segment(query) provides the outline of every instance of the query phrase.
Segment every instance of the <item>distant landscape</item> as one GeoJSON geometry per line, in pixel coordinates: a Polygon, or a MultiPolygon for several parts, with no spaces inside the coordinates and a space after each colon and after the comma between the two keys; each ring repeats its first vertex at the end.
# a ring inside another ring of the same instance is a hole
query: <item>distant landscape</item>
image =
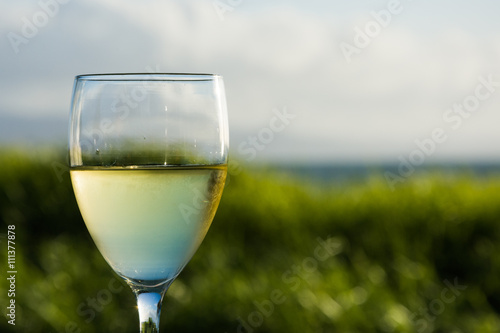
{"type": "Polygon", "coordinates": [[[49,117],[45,116],[25,118],[16,116],[4,115],[0,114],[0,147],[19,144],[25,146],[30,146],[41,143],[46,145],[60,143],[65,146],[67,138],[68,119],[64,119],[60,117],[49,117]]]}
{"type": "MultiPolygon", "coordinates": [[[[239,169],[233,167],[212,227],[197,253],[167,293],[163,309],[161,325],[163,331],[248,333],[259,332],[486,332],[498,332],[500,328],[500,208],[500,175],[493,166],[471,172],[448,169],[416,174],[392,191],[380,173],[371,173],[360,167],[319,167],[317,175],[313,168],[295,167],[249,167],[240,165],[239,169]]],[[[16,327],[0,320],[1,332],[136,332],[138,325],[133,295],[125,284],[113,273],[93,244],[76,205],[65,161],[65,151],[41,150],[36,154],[4,148],[0,153],[0,233],[5,236],[8,226],[16,226],[16,327]]],[[[9,299],[6,292],[0,295],[0,306],[7,306],[9,299]]],[[[0,288],[7,291],[9,281],[1,279],[0,288]]],[[[0,251],[0,262],[6,263],[6,251],[0,251]]]]}

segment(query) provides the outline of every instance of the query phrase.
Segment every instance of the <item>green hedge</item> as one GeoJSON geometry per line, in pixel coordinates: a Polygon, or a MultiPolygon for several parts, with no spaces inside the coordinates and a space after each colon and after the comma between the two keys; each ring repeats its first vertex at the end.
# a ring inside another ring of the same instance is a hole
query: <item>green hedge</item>
{"type": "MultiPolygon", "coordinates": [[[[235,168],[232,172],[211,230],[195,256],[166,295],[161,323],[163,332],[343,332],[500,332],[500,177],[475,178],[471,175],[415,175],[392,191],[382,177],[374,175],[365,181],[346,185],[317,186],[280,174],[279,170],[265,169],[246,171],[235,168]]],[[[110,269],[99,254],[86,230],[75,201],[63,155],[48,151],[29,156],[22,152],[2,151],[0,157],[0,257],[2,276],[7,275],[7,225],[16,225],[16,326],[8,325],[8,317],[0,320],[0,332],[138,332],[139,324],[132,292],[110,269]]],[[[0,303],[5,312],[9,301],[9,280],[1,278],[0,303]]]]}

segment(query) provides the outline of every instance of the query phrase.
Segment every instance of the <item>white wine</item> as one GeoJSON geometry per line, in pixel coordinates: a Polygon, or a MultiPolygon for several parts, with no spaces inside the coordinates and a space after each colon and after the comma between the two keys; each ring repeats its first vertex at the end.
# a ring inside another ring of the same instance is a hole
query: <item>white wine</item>
{"type": "Polygon", "coordinates": [[[82,216],[96,245],[106,260],[118,274],[125,278],[144,285],[155,285],[175,278],[195,252],[204,238],[211,224],[221,197],[227,170],[226,166],[127,168],[75,168],[70,171],[74,190],[82,216]]]}

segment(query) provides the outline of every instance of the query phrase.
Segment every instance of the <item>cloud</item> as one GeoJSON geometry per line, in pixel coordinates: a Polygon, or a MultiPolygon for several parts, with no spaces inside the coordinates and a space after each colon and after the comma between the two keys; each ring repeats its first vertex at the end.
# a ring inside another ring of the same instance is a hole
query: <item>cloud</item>
{"type": "MultiPolygon", "coordinates": [[[[356,27],[363,28],[371,18],[370,11],[383,9],[386,4],[368,5],[311,4],[307,9],[297,2],[275,3],[245,2],[226,12],[222,21],[211,2],[185,1],[156,2],[147,0],[140,3],[114,0],[103,2],[92,0],[83,2],[70,1],[61,8],[28,44],[20,46],[20,53],[14,54],[6,37],[0,41],[3,60],[0,64],[0,110],[1,114],[28,118],[36,116],[67,117],[73,79],[76,74],[95,72],[217,72],[224,76],[228,98],[230,124],[234,146],[267,125],[274,108],[286,107],[298,117],[261,155],[271,158],[296,149],[294,156],[337,159],[343,156],[396,156],[411,148],[415,139],[427,135],[429,131],[443,123],[442,115],[453,103],[462,101],[475,88],[479,76],[494,74],[500,82],[500,35],[491,30],[477,30],[461,24],[459,20],[442,16],[446,8],[434,7],[428,16],[422,16],[430,4],[412,2],[412,7],[397,17],[348,63],[339,46],[343,42],[352,43],[356,27]],[[343,149],[330,149],[327,156],[307,146],[336,147],[340,141],[343,149]]],[[[473,155],[475,145],[483,145],[475,136],[482,131],[490,137],[500,141],[500,134],[490,124],[500,121],[499,116],[495,111],[500,90],[464,126],[443,150],[443,156],[463,153],[473,155]]],[[[21,32],[22,16],[30,17],[40,9],[36,2],[4,2],[9,14],[0,14],[0,34],[4,36],[10,31],[21,32]]],[[[457,5],[457,13],[467,13],[468,4],[457,5]]],[[[490,147],[490,157],[500,157],[500,152],[496,153],[490,147]]]]}

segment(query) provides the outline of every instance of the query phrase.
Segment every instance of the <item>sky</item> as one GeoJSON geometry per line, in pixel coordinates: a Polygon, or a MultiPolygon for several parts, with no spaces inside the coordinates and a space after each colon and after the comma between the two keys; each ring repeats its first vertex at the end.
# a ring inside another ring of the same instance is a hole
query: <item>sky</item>
{"type": "Polygon", "coordinates": [[[231,155],[242,161],[268,161],[314,163],[400,163],[405,160],[412,163],[500,161],[500,19],[500,2],[494,0],[468,1],[393,0],[377,1],[220,0],[133,1],[129,0],[86,1],[68,0],[0,1],[0,146],[27,145],[65,145],[72,86],[75,75],[89,73],[160,72],[171,73],[217,73],[224,77],[229,115],[231,155]]]}

